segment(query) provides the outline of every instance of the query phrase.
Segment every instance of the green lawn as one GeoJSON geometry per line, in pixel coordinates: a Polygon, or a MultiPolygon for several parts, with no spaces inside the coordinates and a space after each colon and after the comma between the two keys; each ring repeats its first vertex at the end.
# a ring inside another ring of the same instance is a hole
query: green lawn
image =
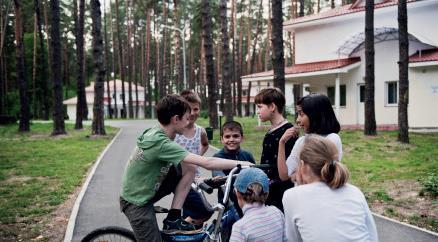
{"type": "MultiPolygon", "coordinates": [[[[341,131],[340,135],[342,139],[344,155],[342,161],[349,168],[351,176],[351,183],[361,188],[367,198],[370,205],[378,213],[379,207],[383,207],[382,214],[438,232],[438,201],[436,196],[431,196],[426,193],[421,197],[417,195],[421,192],[421,183],[428,175],[434,178],[432,185],[437,189],[438,183],[438,133],[428,134],[422,134],[410,133],[411,145],[397,143],[397,132],[393,131],[378,132],[377,137],[365,137],[362,131],[341,131]],[[406,196],[407,192],[414,192],[418,197],[406,196]],[[402,188],[413,185],[412,191],[407,191],[410,187],[402,188]]],[[[260,159],[263,138],[267,129],[257,129],[257,118],[236,118],[235,120],[243,124],[245,139],[241,147],[252,152],[256,160],[260,159]]],[[[212,145],[221,148],[219,130],[215,130],[212,145]]],[[[198,123],[204,126],[208,126],[208,120],[200,119],[198,123]]]]}
{"type": "Polygon", "coordinates": [[[67,135],[56,137],[51,137],[52,124],[33,123],[31,127],[31,133],[17,133],[17,125],[0,126],[0,240],[18,240],[19,233],[25,241],[38,236],[45,222],[44,218],[66,199],[83,180],[89,168],[116,133],[118,129],[106,127],[108,135],[104,137],[93,137],[89,126],[79,131],[74,130],[72,124],[66,124],[67,135]]]}

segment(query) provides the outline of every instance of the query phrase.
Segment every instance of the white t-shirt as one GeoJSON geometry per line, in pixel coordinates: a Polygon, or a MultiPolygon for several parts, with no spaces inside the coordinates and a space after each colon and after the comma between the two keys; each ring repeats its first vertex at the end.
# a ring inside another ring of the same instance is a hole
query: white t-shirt
{"type": "MultiPolygon", "coordinates": [[[[288,175],[291,176],[296,170],[299,164],[300,158],[300,153],[304,143],[306,135],[297,139],[293,148],[289,156],[286,161],[286,163],[288,170],[288,175]]],[[[335,144],[337,149],[339,153],[339,161],[341,161],[342,157],[342,144],[341,139],[339,135],[335,133],[331,133],[326,136],[320,135],[323,137],[325,137],[335,144]]]]}
{"type": "Polygon", "coordinates": [[[352,241],[359,242],[373,242],[378,241],[378,237],[375,223],[364,196],[358,188],[350,184],[346,184],[342,187],[338,189],[332,189],[322,182],[314,182],[314,183],[298,186],[288,190],[284,194],[283,201],[287,239],[290,242],[316,242],[325,241],[348,242],[352,241]]]}

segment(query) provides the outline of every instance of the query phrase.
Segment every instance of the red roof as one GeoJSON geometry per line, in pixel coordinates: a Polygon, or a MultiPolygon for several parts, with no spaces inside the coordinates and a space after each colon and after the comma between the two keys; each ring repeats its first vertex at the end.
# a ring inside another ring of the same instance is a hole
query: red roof
{"type": "Polygon", "coordinates": [[[425,62],[434,61],[438,61],[438,48],[434,48],[436,49],[431,49],[418,51],[414,54],[409,57],[409,62],[425,62]]]}
{"type": "MultiPolygon", "coordinates": [[[[351,58],[339,59],[323,61],[298,64],[285,68],[285,75],[304,73],[328,70],[340,68],[359,62],[360,62],[360,57],[353,57],[351,58]]],[[[253,78],[258,77],[273,76],[273,70],[270,71],[255,73],[244,76],[241,78],[253,78]]]]}
{"type": "MultiPolygon", "coordinates": [[[[342,6],[323,12],[321,12],[317,14],[309,15],[290,20],[284,23],[284,26],[287,26],[305,22],[308,22],[316,20],[334,17],[344,15],[365,11],[365,7],[363,6],[355,6],[355,3],[351,4],[342,6]]],[[[375,4],[374,9],[382,8],[396,5],[398,4],[398,0],[388,0],[381,3],[375,4]]],[[[407,0],[408,3],[418,1],[416,0],[407,0]]]]}

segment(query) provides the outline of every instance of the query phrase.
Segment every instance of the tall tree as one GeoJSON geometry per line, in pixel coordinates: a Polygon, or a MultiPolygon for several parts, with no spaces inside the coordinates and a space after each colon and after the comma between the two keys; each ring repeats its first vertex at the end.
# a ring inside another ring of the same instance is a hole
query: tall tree
{"type": "Polygon", "coordinates": [[[233,119],[232,99],[231,92],[231,79],[230,66],[229,43],[228,32],[227,9],[227,0],[221,0],[220,3],[221,30],[222,38],[222,88],[225,98],[224,113],[227,121],[232,121],[233,119]]]}
{"type": "Polygon", "coordinates": [[[399,37],[399,91],[398,114],[398,124],[399,128],[398,135],[398,140],[403,143],[409,143],[408,122],[408,114],[409,92],[409,83],[408,70],[409,52],[408,29],[408,18],[407,13],[406,0],[399,0],[398,5],[398,15],[399,37]]]}
{"type": "Polygon", "coordinates": [[[54,124],[53,128],[52,135],[56,135],[65,134],[64,114],[63,105],[62,101],[63,101],[62,85],[61,74],[61,52],[60,29],[60,9],[58,0],[50,0],[51,18],[51,26],[50,30],[51,36],[51,51],[52,59],[51,63],[52,67],[52,79],[54,94],[54,103],[53,118],[54,124]]]}
{"type": "Polygon", "coordinates": [[[262,14],[263,8],[263,1],[261,0],[259,6],[259,10],[257,16],[257,23],[256,32],[254,36],[254,40],[252,50],[252,55],[251,60],[250,71],[248,72],[252,73],[254,72],[256,55],[256,50],[258,39],[259,34],[261,34],[262,30],[263,12],[262,14]]]}
{"type": "MultiPolygon", "coordinates": [[[[146,81],[145,87],[145,91],[144,96],[146,101],[146,96],[147,96],[148,102],[148,110],[152,110],[152,91],[149,72],[150,70],[150,61],[151,41],[151,10],[147,9],[146,36],[146,46],[145,67],[145,83],[146,81]],[[146,95],[146,86],[147,88],[147,93],[148,95],[146,95]]],[[[146,108],[146,103],[144,106],[144,110],[145,118],[146,118],[147,111],[146,108]]]]}
{"type": "Polygon", "coordinates": [[[303,0],[299,0],[300,2],[300,6],[299,17],[303,17],[304,15],[304,8],[305,6],[304,5],[305,1],[303,0]]]}
{"type": "Polygon", "coordinates": [[[25,71],[24,53],[23,32],[22,6],[20,0],[14,0],[15,14],[15,26],[16,50],[16,63],[17,81],[19,84],[20,108],[20,113],[19,132],[28,132],[30,129],[29,124],[30,114],[30,110],[28,94],[28,85],[26,80],[25,71]]]}
{"type": "Polygon", "coordinates": [[[217,111],[216,101],[218,100],[217,93],[217,87],[215,77],[215,69],[213,57],[213,48],[212,27],[212,23],[210,9],[210,4],[209,0],[202,0],[202,26],[204,42],[205,53],[206,65],[206,71],[208,90],[208,101],[209,121],[209,125],[214,128],[218,128],[217,111]]]}
{"type": "Polygon", "coordinates": [[[283,37],[283,27],[282,0],[272,0],[272,17],[273,15],[272,22],[272,45],[273,47],[272,58],[274,77],[274,86],[280,89],[284,94],[285,88],[284,56],[283,37]]]}
{"type": "Polygon", "coordinates": [[[94,72],[96,78],[94,86],[94,93],[95,91],[93,110],[92,133],[94,135],[106,135],[104,124],[104,108],[103,104],[104,90],[104,79],[105,73],[103,55],[103,42],[101,30],[101,17],[100,4],[99,0],[90,0],[91,10],[92,26],[93,48],[94,72]]]}
{"type": "Polygon", "coordinates": [[[110,23],[110,29],[112,41],[112,68],[113,88],[114,108],[114,117],[117,118],[118,118],[118,114],[117,95],[117,91],[116,72],[115,74],[116,69],[115,65],[116,61],[116,40],[114,31],[113,26],[112,7],[112,4],[110,2],[110,9],[109,13],[110,23]]]}
{"type": "MultiPolygon", "coordinates": [[[[177,84],[177,90],[180,91],[187,88],[187,87],[183,85],[188,83],[183,83],[183,78],[184,80],[183,73],[183,68],[185,68],[185,66],[183,67],[181,63],[181,42],[180,44],[181,37],[183,38],[186,36],[180,36],[180,32],[178,31],[174,31],[175,37],[174,36],[175,44],[175,66],[177,69],[175,73],[176,73],[175,79],[177,84]]],[[[180,28],[179,24],[180,22],[180,12],[178,8],[178,0],[173,0],[174,5],[173,8],[173,16],[174,24],[175,28],[180,28]]]]}
{"type": "MultiPolygon", "coordinates": [[[[107,26],[106,13],[104,9],[104,33],[105,51],[105,55],[104,60],[105,64],[104,64],[106,72],[105,71],[105,75],[107,94],[107,101],[108,103],[107,108],[110,120],[113,116],[112,111],[111,99],[112,100],[111,96],[109,79],[110,75],[110,72],[108,71],[110,67],[109,66],[110,61],[109,58],[109,45],[107,35],[107,26]]],[[[105,8],[105,0],[103,2],[105,8]]]]}
{"type": "Polygon", "coordinates": [[[121,37],[120,23],[121,21],[119,11],[119,1],[115,0],[116,16],[116,22],[117,42],[118,55],[119,73],[121,78],[122,84],[122,109],[121,116],[122,118],[126,118],[126,109],[125,88],[125,70],[123,56],[122,38],[121,37]]]}
{"type": "Polygon", "coordinates": [[[375,64],[374,60],[375,56],[374,45],[374,0],[366,0],[365,11],[365,63],[366,67],[365,78],[365,120],[364,135],[376,135],[375,105],[374,97],[375,93],[374,87],[375,77],[374,73],[375,71],[375,64]]]}
{"type": "Polygon", "coordinates": [[[132,34],[131,13],[130,0],[125,0],[125,7],[127,23],[127,30],[128,32],[126,45],[127,43],[127,55],[126,60],[127,58],[128,76],[128,114],[130,119],[134,118],[133,104],[132,91],[132,78],[133,80],[132,71],[133,64],[132,59],[132,48],[131,44],[132,34]]]}
{"type": "Polygon", "coordinates": [[[76,118],[75,125],[75,129],[82,129],[83,127],[82,120],[87,119],[88,113],[88,108],[86,100],[85,86],[84,73],[84,40],[85,4],[85,0],[79,0],[79,9],[77,4],[77,0],[73,0],[74,9],[73,14],[75,29],[76,56],[76,68],[77,90],[76,118]]]}

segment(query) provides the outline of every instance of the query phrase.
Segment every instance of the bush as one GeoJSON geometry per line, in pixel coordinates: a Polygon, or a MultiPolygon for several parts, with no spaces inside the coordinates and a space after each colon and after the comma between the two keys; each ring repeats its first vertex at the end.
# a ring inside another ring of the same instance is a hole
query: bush
{"type": "Polygon", "coordinates": [[[432,195],[433,196],[438,196],[438,174],[430,173],[427,177],[420,181],[423,186],[422,193],[428,193],[432,195]]]}

